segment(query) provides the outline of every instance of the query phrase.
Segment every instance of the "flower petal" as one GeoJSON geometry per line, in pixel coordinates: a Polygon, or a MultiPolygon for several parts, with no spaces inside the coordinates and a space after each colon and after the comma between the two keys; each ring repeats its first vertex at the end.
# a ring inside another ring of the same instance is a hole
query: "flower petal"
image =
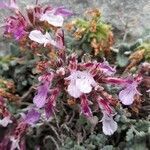
{"type": "Polygon", "coordinates": [[[91,117],[92,116],[92,112],[89,106],[87,96],[84,94],[80,97],[81,101],[81,113],[85,115],[87,117],[91,117]]]}
{"type": "Polygon", "coordinates": [[[73,15],[73,13],[69,10],[67,9],[63,6],[59,7],[58,7],[55,12],[56,15],[60,15],[64,17],[67,17],[73,15]]]}
{"type": "MultiPolygon", "coordinates": [[[[46,42],[46,38],[42,33],[42,32],[38,30],[34,30],[30,32],[29,37],[31,40],[41,44],[44,44],[46,42]]],[[[47,35],[47,34],[46,33],[46,35],[47,35]]]]}
{"type": "Polygon", "coordinates": [[[5,127],[10,123],[12,123],[12,119],[11,121],[10,116],[8,116],[2,119],[0,119],[0,126],[1,124],[4,128],[5,127]]]}
{"type": "Polygon", "coordinates": [[[48,92],[49,88],[49,82],[45,82],[45,84],[44,82],[42,86],[41,84],[38,88],[38,91],[36,96],[34,97],[33,101],[35,105],[39,108],[45,107],[43,106],[45,105],[48,92]]]}
{"type": "Polygon", "coordinates": [[[107,135],[111,135],[116,131],[118,126],[116,122],[114,121],[112,116],[105,113],[103,113],[102,124],[102,129],[104,134],[107,135]]]}
{"type": "Polygon", "coordinates": [[[88,81],[86,80],[80,79],[76,79],[76,87],[83,93],[90,93],[92,89],[92,87],[88,81]]]}
{"type": "Polygon", "coordinates": [[[64,20],[64,18],[63,17],[59,15],[55,15],[51,12],[46,12],[48,13],[43,14],[40,19],[40,21],[46,21],[50,24],[56,27],[62,27],[64,20]]]}
{"type": "Polygon", "coordinates": [[[39,119],[40,117],[40,113],[37,111],[33,109],[29,111],[28,112],[26,115],[24,119],[26,123],[32,125],[36,123],[39,119]]]}
{"type": "Polygon", "coordinates": [[[82,93],[81,92],[76,86],[76,85],[71,82],[68,87],[67,90],[70,95],[75,98],[79,98],[80,97],[82,93]]]}
{"type": "Polygon", "coordinates": [[[124,105],[131,105],[133,103],[135,94],[137,93],[136,89],[133,89],[129,87],[126,88],[119,93],[119,98],[124,105]]]}

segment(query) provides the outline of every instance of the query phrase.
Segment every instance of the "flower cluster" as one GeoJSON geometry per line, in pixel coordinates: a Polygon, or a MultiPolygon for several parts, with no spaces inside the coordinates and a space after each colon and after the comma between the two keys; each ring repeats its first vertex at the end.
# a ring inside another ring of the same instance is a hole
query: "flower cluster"
{"type": "Polygon", "coordinates": [[[106,135],[110,135],[114,133],[117,129],[117,123],[113,119],[113,117],[116,113],[112,102],[115,98],[107,96],[102,94],[104,92],[108,92],[104,85],[105,84],[114,84],[118,86],[122,87],[122,89],[119,93],[119,98],[121,102],[125,105],[130,105],[133,103],[135,95],[140,95],[137,89],[138,85],[141,81],[143,79],[139,76],[132,78],[120,78],[114,77],[115,72],[115,68],[109,65],[109,63],[105,60],[102,62],[93,61],[85,62],[78,62],[77,55],[73,54],[67,58],[66,61],[60,58],[62,63],[62,65],[55,63],[56,65],[52,71],[47,71],[51,68],[45,68],[45,74],[39,77],[40,84],[37,90],[37,94],[35,96],[33,100],[34,103],[37,108],[45,110],[45,115],[49,118],[55,109],[56,105],[56,101],[60,93],[69,95],[67,97],[72,97],[76,99],[76,100],[80,99],[81,110],[81,114],[82,114],[88,118],[93,116],[90,106],[91,102],[94,106],[95,102],[101,110],[103,115],[102,119],[103,131],[106,135]]]}
{"type": "MultiPolygon", "coordinates": [[[[19,150],[20,147],[18,143],[22,137],[25,131],[27,125],[32,125],[38,121],[43,114],[43,112],[48,120],[51,117],[55,110],[57,100],[63,101],[59,96],[64,95],[68,98],[73,98],[80,103],[80,107],[81,113],[88,118],[93,117],[93,105],[96,105],[100,108],[102,116],[101,123],[102,121],[102,129],[105,135],[112,135],[117,129],[117,123],[114,119],[115,113],[115,106],[112,101],[117,97],[109,96],[106,85],[110,84],[116,85],[122,88],[119,92],[118,97],[122,104],[127,105],[131,105],[134,101],[134,97],[140,94],[137,89],[142,79],[140,75],[132,77],[121,78],[115,76],[116,68],[112,66],[104,59],[100,61],[93,60],[85,61],[80,60],[75,53],[68,55],[67,51],[65,48],[63,27],[64,18],[72,15],[72,12],[68,10],[63,7],[54,8],[50,6],[45,7],[38,5],[32,7],[28,7],[26,15],[22,14],[14,0],[11,3],[9,8],[15,10],[15,15],[10,17],[6,19],[5,32],[5,36],[10,37],[14,39],[19,43],[21,47],[28,48],[32,50],[38,50],[37,54],[41,53],[40,59],[43,60],[42,56],[45,56],[44,64],[39,79],[39,86],[37,87],[37,91],[33,99],[33,101],[35,108],[34,110],[30,110],[26,116],[23,116],[23,118],[18,124],[15,130],[14,137],[13,135],[11,139],[12,143],[12,149],[18,148],[19,150]],[[44,52],[48,51],[48,53],[44,52]]],[[[0,122],[1,126],[7,126],[11,121],[6,114],[0,122]]],[[[96,32],[95,25],[90,28],[91,32],[96,32]]],[[[99,16],[96,10],[94,15],[99,16]]],[[[38,67],[40,66],[38,63],[38,67]]]]}

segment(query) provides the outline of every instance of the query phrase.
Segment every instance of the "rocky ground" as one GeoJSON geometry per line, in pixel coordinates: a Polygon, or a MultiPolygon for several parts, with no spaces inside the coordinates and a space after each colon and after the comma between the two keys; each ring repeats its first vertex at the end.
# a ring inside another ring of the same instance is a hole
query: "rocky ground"
{"type": "MultiPolygon", "coordinates": [[[[128,40],[128,42],[130,42],[135,39],[140,38],[146,35],[149,35],[150,31],[150,1],[148,0],[129,0],[131,1],[123,0],[73,0],[41,0],[42,3],[45,3],[50,4],[56,6],[62,6],[62,5],[70,9],[77,15],[82,15],[83,13],[86,9],[95,7],[101,9],[103,15],[103,19],[111,24],[114,28],[115,34],[125,41],[128,40]]],[[[21,5],[22,7],[26,7],[27,5],[31,5],[35,3],[35,0],[27,0],[21,1],[17,0],[21,5]]],[[[7,13],[2,10],[0,10],[0,23],[2,24],[7,13]]],[[[0,49],[6,49],[6,45],[1,42],[0,47],[0,49]]]]}

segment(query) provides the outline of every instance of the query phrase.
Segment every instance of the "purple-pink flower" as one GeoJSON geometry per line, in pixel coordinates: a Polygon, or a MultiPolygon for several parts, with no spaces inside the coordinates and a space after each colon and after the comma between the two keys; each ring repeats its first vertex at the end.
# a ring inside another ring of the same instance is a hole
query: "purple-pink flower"
{"type": "Polygon", "coordinates": [[[58,96],[60,91],[59,90],[58,88],[54,88],[56,89],[52,89],[49,94],[50,95],[47,99],[47,102],[45,106],[45,110],[46,118],[48,119],[53,113],[54,109],[56,105],[56,100],[58,96]]]}
{"type": "Polygon", "coordinates": [[[81,113],[87,117],[91,117],[92,116],[92,112],[89,106],[89,103],[86,95],[84,93],[83,96],[82,94],[80,98],[81,102],[81,113]]]}
{"type": "Polygon", "coordinates": [[[48,92],[53,78],[53,73],[49,73],[51,74],[47,74],[40,77],[39,79],[41,82],[40,86],[38,88],[37,94],[35,96],[33,100],[34,104],[39,108],[45,107],[43,106],[45,105],[48,92]]]}
{"type": "Polygon", "coordinates": [[[44,46],[44,47],[48,44],[50,44],[55,47],[59,49],[64,49],[64,38],[63,31],[60,29],[57,30],[55,36],[56,34],[56,39],[54,39],[56,40],[52,39],[51,35],[47,32],[44,34],[39,30],[34,30],[30,32],[29,37],[31,40],[36,42],[40,44],[43,44],[44,46]]]}
{"type": "Polygon", "coordinates": [[[116,72],[116,68],[115,67],[111,67],[108,62],[104,59],[104,62],[103,63],[99,63],[99,68],[105,75],[110,76],[115,74],[116,72]]]}
{"type": "Polygon", "coordinates": [[[16,4],[16,0],[9,0],[9,3],[4,2],[0,2],[0,8],[5,9],[3,8],[7,8],[17,10],[19,9],[18,5],[16,4]]]}
{"type": "Polygon", "coordinates": [[[132,104],[134,100],[134,96],[137,94],[141,95],[137,89],[138,85],[138,82],[136,81],[130,81],[128,82],[127,80],[123,90],[121,92],[120,90],[119,97],[119,98],[124,105],[131,105],[132,104]]]}
{"type": "Polygon", "coordinates": [[[9,124],[12,123],[12,119],[11,121],[10,116],[7,116],[2,119],[0,119],[0,125],[4,127],[5,127],[9,124]]]}
{"type": "Polygon", "coordinates": [[[26,31],[27,25],[28,24],[25,18],[19,13],[19,14],[14,15],[16,16],[11,16],[8,18],[7,18],[5,26],[5,30],[4,35],[8,36],[7,35],[13,36],[16,40],[18,40],[25,36],[27,33],[26,31]]]}
{"type": "Polygon", "coordinates": [[[109,104],[108,101],[103,99],[99,97],[97,101],[98,101],[98,104],[100,108],[101,109],[103,114],[102,121],[102,129],[104,134],[107,135],[111,135],[116,131],[118,127],[117,122],[116,123],[113,119],[114,114],[112,109],[109,104]]]}
{"type": "Polygon", "coordinates": [[[38,120],[39,122],[40,117],[40,113],[36,110],[34,109],[30,109],[32,110],[29,110],[27,114],[25,116],[23,120],[24,120],[24,122],[30,125],[32,125],[36,123],[38,120]]]}
{"type": "Polygon", "coordinates": [[[107,112],[103,111],[102,124],[102,129],[104,134],[107,135],[111,135],[116,131],[118,127],[117,123],[113,120],[113,115],[109,115],[107,112]]]}
{"type": "Polygon", "coordinates": [[[142,79],[142,77],[138,76],[135,78],[128,79],[130,78],[123,79],[110,77],[103,79],[106,83],[116,84],[122,87],[123,87],[123,91],[122,89],[119,94],[119,98],[124,105],[130,105],[132,104],[134,100],[134,96],[137,94],[141,95],[139,91],[137,89],[138,85],[141,83],[142,79]]]}
{"type": "Polygon", "coordinates": [[[56,27],[62,27],[64,21],[64,17],[69,16],[73,15],[72,14],[72,12],[68,10],[63,7],[57,7],[59,8],[54,8],[50,10],[50,9],[46,11],[46,12],[41,15],[40,21],[46,21],[51,25],[55,26],[56,27]]]}
{"type": "Polygon", "coordinates": [[[93,87],[96,86],[96,83],[94,79],[90,73],[86,71],[73,71],[70,76],[65,79],[70,81],[70,82],[68,86],[67,90],[70,95],[75,98],[79,98],[82,94],[86,93],[90,93],[91,92],[93,87]]]}

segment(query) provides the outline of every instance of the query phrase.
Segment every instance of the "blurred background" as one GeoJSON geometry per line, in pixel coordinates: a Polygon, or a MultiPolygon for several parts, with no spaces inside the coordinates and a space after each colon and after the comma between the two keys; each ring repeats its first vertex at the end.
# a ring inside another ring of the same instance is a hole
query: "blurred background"
{"type": "MultiPolygon", "coordinates": [[[[150,1],[148,0],[96,0],[39,0],[40,5],[41,4],[49,4],[53,6],[62,6],[62,5],[71,10],[78,16],[83,15],[83,11],[84,12],[89,8],[100,8],[101,12],[102,12],[103,20],[112,25],[114,31],[114,35],[118,37],[116,38],[121,40],[119,41],[120,43],[123,39],[123,42],[131,42],[135,40],[136,39],[144,37],[149,35],[150,31],[150,1]]],[[[29,5],[34,5],[36,0],[16,0],[19,5],[23,8],[24,8],[29,5]]],[[[2,27],[4,20],[7,15],[10,15],[8,11],[6,10],[0,10],[0,22],[2,27]]],[[[1,27],[1,32],[0,36],[1,38],[0,47],[1,51],[7,49],[8,49],[7,44],[3,42],[2,38],[3,32],[1,27]]],[[[5,2],[8,0],[0,0],[5,2]]]]}

